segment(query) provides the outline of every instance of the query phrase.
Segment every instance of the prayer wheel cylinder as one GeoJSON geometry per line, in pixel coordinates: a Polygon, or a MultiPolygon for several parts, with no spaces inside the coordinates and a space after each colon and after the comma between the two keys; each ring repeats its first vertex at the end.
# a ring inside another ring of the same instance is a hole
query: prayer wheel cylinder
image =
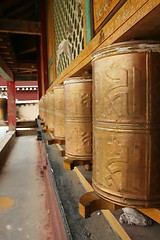
{"type": "Polygon", "coordinates": [[[59,86],[54,87],[54,89],[55,109],[54,121],[55,125],[54,130],[54,134],[55,138],[62,140],[66,139],[65,138],[64,131],[64,100],[64,86],[61,85],[59,86]]]}
{"type": "Polygon", "coordinates": [[[92,160],[92,79],[75,78],[71,78],[73,79],[68,79],[64,81],[65,104],[65,153],[68,158],[80,160],[92,160]]]}
{"type": "Polygon", "coordinates": [[[46,100],[46,96],[44,95],[42,98],[42,119],[45,123],[46,119],[46,108],[45,110],[46,107],[46,103],[45,105],[46,100]]]}
{"type": "Polygon", "coordinates": [[[54,129],[54,91],[50,91],[52,92],[49,92],[49,99],[48,110],[49,114],[48,125],[49,129],[54,129]]]}
{"type": "Polygon", "coordinates": [[[53,91],[49,92],[47,94],[47,125],[49,129],[54,129],[54,95],[53,91]]]}
{"type": "Polygon", "coordinates": [[[39,112],[41,120],[44,120],[44,96],[42,96],[39,102],[39,112]]]}
{"type": "Polygon", "coordinates": [[[42,120],[42,97],[39,101],[38,107],[39,105],[39,115],[42,120]]]}
{"type": "Polygon", "coordinates": [[[46,99],[46,109],[45,107],[46,113],[46,122],[45,120],[47,128],[49,128],[49,93],[48,93],[45,95],[46,99]]]}
{"type": "Polygon", "coordinates": [[[0,98],[0,121],[6,121],[7,119],[7,99],[5,98],[0,98]]]}
{"type": "Polygon", "coordinates": [[[92,177],[94,191],[101,197],[116,204],[124,206],[147,207],[160,207],[160,143],[159,145],[160,132],[160,42],[154,41],[132,41],[112,45],[104,47],[94,52],[92,60],[93,72],[93,154],[93,173],[92,177]]]}
{"type": "Polygon", "coordinates": [[[47,125],[46,120],[47,122],[47,100],[46,102],[47,98],[45,94],[44,96],[43,105],[43,114],[45,125],[47,125]]]}

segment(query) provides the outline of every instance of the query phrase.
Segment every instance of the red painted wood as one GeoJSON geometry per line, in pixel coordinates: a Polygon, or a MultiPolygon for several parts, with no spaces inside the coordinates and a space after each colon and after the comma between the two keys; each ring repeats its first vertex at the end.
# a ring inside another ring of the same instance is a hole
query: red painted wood
{"type": "MultiPolygon", "coordinates": [[[[17,81],[16,83],[15,81],[16,93],[16,100],[21,101],[33,100],[37,100],[39,99],[38,92],[38,88],[37,81],[17,81]],[[24,88],[22,91],[22,87],[24,88]],[[37,87],[36,88],[36,89],[33,88],[37,87]],[[31,87],[32,89],[32,90],[30,89],[31,87]],[[28,89],[25,88],[27,87],[28,89]]],[[[0,86],[6,87],[7,89],[7,82],[4,78],[0,77],[0,86]]]]}
{"type": "Polygon", "coordinates": [[[16,99],[19,101],[36,100],[38,100],[38,94],[36,90],[28,91],[22,91],[18,90],[20,91],[16,91],[16,99]]]}
{"type": "Polygon", "coordinates": [[[8,116],[8,122],[9,130],[15,130],[16,128],[16,110],[15,95],[15,82],[12,82],[8,81],[7,84],[8,100],[7,104],[8,110],[7,108],[8,116]]]}
{"type": "Polygon", "coordinates": [[[37,81],[15,81],[15,86],[19,87],[20,86],[37,86],[38,85],[37,81]]]}
{"type": "Polygon", "coordinates": [[[37,40],[37,50],[38,48],[37,55],[37,74],[38,84],[38,88],[39,92],[38,90],[39,98],[39,99],[41,98],[43,94],[42,93],[42,84],[41,69],[41,61],[40,46],[40,39],[38,35],[37,40]]]}
{"type": "Polygon", "coordinates": [[[52,227],[52,240],[67,240],[67,236],[61,213],[59,207],[55,192],[52,182],[51,176],[49,170],[47,161],[46,156],[45,148],[42,141],[39,141],[37,142],[39,150],[39,154],[38,158],[40,163],[39,167],[41,168],[41,173],[44,177],[45,184],[46,188],[48,194],[46,198],[47,204],[49,208],[50,214],[50,227],[52,227]]]}
{"type": "Polygon", "coordinates": [[[7,85],[7,81],[2,77],[0,75],[0,86],[6,86],[7,85]]]}
{"type": "Polygon", "coordinates": [[[44,88],[44,92],[46,92],[49,86],[48,81],[48,69],[47,52],[47,44],[46,35],[47,37],[46,32],[46,12],[45,5],[43,0],[40,1],[41,6],[40,4],[41,10],[41,60],[42,60],[41,64],[42,76],[43,74],[42,79],[43,83],[42,85],[44,88]]]}

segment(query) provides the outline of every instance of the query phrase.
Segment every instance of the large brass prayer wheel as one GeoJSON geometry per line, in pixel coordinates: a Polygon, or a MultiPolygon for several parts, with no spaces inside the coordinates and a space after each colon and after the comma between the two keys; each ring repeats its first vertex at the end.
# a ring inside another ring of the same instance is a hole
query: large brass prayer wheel
{"type": "Polygon", "coordinates": [[[39,102],[39,113],[41,120],[44,120],[44,96],[42,96],[39,102]]]}
{"type": "Polygon", "coordinates": [[[39,104],[39,115],[41,119],[42,117],[42,97],[39,101],[38,106],[39,104]]]}
{"type": "Polygon", "coordinates": [[[47,98],[45,94],[42,98],[42,107],[43,105],[42,110],[42,118],[46,125],[47,115],[47,100],[46,102],[47,98]]]}
{"type": "Polygon", "coordinates": [[[92,160],[92,79],[75,78],[71,78],[64,81],[65,104],[65,153],[68,158],[80,160],[92,160]]]}
{"type": "Polygon", "coordinates": [[[45,95],[46,99],[46,124],[48,128],[48,129],[53,130],[54,128],[54,91],[51,91],[49,92],[45,95]]]}
{"type": "Polygon", "coordinates": [[[48,125],[49,129],[53,130],[54,128],[54,91],[50,91],[52,92],[49,92],[49,96],[48,107],[48,111],[49,115],[48,120],[48,125]]]}
{"type": "Polygon", "coordinates": [[[139,207],[160,207],[160,42],[152,41],[133,41],[123,43],[115,44],[102,48],[94,52],[92,61],[93,67],[93,139],[93,187],[96,193],[103,198],[117,204],[139,207]]]}
{"type": "Polygon", "coordinates": [[[62,140],[66,139],[65,138],[64,131],[64,100],[64,87],[63,85],[59,85],[54,87],[54,104],[55,102],[54,106],[55,110],[54,119],[54,134],[55,138],[62,140]]]}
{"type": "Polygon", "coordinates": [[[5,98],[0,98],[0,121],[6,121],[7,119],[7,99],[5,98]]]}
{"type": "Polygon", "coordinates": [[[45,123],[47,127],[48,129],[49,127],[50,115],[49,106],[50,108],[49,103],[49,97],[50,93],[48,92],[45,96],[45,123]]]}

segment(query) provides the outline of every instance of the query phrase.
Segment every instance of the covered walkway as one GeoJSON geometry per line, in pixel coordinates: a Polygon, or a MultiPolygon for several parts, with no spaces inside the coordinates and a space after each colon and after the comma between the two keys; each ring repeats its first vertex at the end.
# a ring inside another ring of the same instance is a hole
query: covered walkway
{"type": "MultiPolygon", "coordinates": [[[[0,176],[0,239],[7,240],[29,240],[27,239],[38,240],[65,239],[63,235],[63,226],[61,227],[62,235],[54,235],[57,234],[57,230],[52,228],[51,220],[51,216],[49,208],[48,194],[46,186],[45,175],[43,169],[44,162],[41,146],[42,143],[36,140],[36,136],[24,136],[16,138],[14,145],[2,170],[0,176]]],[[[53,226],[56,228],[56,225],[53,226]]]]}

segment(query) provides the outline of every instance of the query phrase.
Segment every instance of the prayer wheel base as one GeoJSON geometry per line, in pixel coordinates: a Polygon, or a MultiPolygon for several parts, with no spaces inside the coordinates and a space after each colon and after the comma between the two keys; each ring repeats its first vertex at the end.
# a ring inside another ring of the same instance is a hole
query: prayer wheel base
{"type": "Polygon", "coordinates": [[[65,150],[59,143],[55,144],[57,145],[58,149],[59,150],[62,157],[66,156],[65,155],[65,150]]]}
{"type": "Polygon", "coordinates": [[[105,200],[101,198],[93,191],[92,192],[88,192],[81,196],[80,200],[79,201],[79,212],[81,216],[85,218],[89,218],[93,212],[104,209],[109,210],[115,210],[119,208],[121,208],[122,207],[111,202],[105,200]]]}
{"type": "Polygon", "coordinates": [[[88,171],[91,170],[91,164],[90,160],[83,160],[71,159],[66,157],[63,163],[63,166],[65,170],[73,170],[75,166],[76,167],[77,166],[81,166],[85,165],[85,169],[88,171]]]}
{"type": "Polygon", "coordinates": [[[49,145],[56,144],[65,144],[65,139],[58,139],[53,137],[53,138],[47,140],[47,144],[49,145]]]}

